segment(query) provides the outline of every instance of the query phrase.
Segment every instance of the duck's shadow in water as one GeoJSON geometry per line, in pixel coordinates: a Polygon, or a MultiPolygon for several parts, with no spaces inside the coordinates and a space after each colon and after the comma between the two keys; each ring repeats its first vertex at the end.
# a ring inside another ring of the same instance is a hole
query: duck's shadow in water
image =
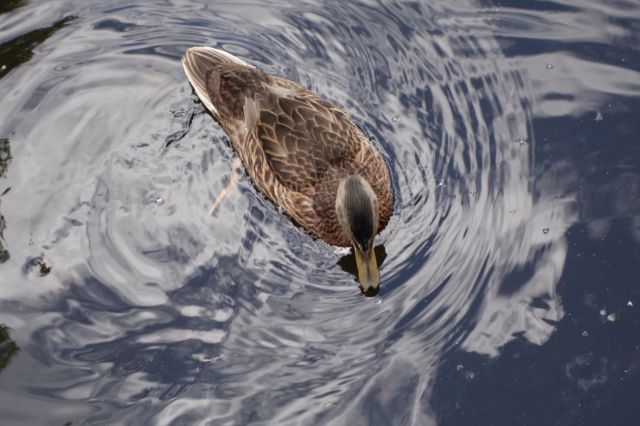
{"type": "MultiPolygon", "coordinates": [[[[358,276],[357,267],[356,263],[355,256],[352,250],[349,254],[342,256],[337,263],[343,271],[353,275],[355,280],[358,281],[358,276]]],[[[378,269],[381,268],[387,256],[385,247],[381,244],[373,248],[378,262],[378,269]]],[[[365,292],[360,286],[360,288],[364,295],[368,297],[376,296],[379,292],[380,286],[379,286],[374,290],[370,290],[365,292]]]]}

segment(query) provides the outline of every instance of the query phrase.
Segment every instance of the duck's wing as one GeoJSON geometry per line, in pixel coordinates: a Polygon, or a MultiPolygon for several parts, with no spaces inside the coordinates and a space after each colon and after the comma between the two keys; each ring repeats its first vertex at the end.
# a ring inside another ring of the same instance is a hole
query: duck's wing
{"type": "Polygon", "coordinates": [[[185,71],[197,95],[211,113],[224,127],[238,151],[253,151],[254,155],[263,155],[276,176],[282,184],[296,191],[312,190],[318,179],[332,165],[353,162],[363,140],[357,127],[334,105],[316,96],[297,83],[281,78],[268,75],[226,52],[206,47],[197,47],[188,49],[182,61],[185,71]],[[260,145],[262,153],[256,152],[251,141],[260,145]]]}
{"type": "Polygon", "coordinates": [[[303,89],[291,89],[279,83],[283,80],[272,78],[271,84],[267,85],[265,92],[255,97],[253,101],[248,102],[247,112],[248,124],[252,124],[256,137],[262,147],[265,158],[274,173],[284,186],[298,192],[312,194],[323,177],[329,172],[356,166],[358,153],[363,149],[362,143],[368,144],[357,127],[338,109],[332,104],[303,89]]]}

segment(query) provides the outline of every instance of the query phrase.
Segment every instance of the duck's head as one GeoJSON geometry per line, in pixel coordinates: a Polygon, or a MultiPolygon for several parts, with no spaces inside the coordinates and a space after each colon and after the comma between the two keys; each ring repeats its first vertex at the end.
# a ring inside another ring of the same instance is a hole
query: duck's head
{"type": "Polygon", "coordinates": [[[343,231],[350,241],[354,248],[360,285],[365,295],[370,296],[377,294],[379,287],[379,275],[377,263],[373,247],[374,238],[377,233],[379,217],[378,212],[378,200],[373,190],[368,182],[360,176],[348,176],[341,180],[338,187],[335,206],[338,219],[343,231]]]}

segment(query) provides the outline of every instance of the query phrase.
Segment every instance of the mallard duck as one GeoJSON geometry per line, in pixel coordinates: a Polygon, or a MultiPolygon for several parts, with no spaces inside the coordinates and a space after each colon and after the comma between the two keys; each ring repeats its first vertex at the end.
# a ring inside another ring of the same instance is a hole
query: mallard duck
{"type": "Polygon", "coordinates": [[[185,72],[198,97],[212,115],[223,127],[254,185],[312,235],[333,245],[354,248],[360,285],[365,294],[376,294],[379,287],[379,272],[373,247],[374,237],[386,226],[392,213],[393,199],[390,175],[383,157],[358,127],[335,105],[319,97],[299,84],[261,71],[229,53],[209,47],[193,47],[188,49],[182,61],[185,72]]]}

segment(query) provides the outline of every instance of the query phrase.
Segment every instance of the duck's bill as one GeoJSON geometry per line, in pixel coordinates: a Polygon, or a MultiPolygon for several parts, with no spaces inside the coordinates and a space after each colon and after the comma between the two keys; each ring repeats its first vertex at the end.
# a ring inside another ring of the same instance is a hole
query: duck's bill
{"type": "Polygon", "coordinates": [[[367,296],[374,296],[378,294],[379,288],[379,272],[376,258],[373,247],[364,253],[357,249],[355,255],[360,285],[362,292],[367,296]]]}

